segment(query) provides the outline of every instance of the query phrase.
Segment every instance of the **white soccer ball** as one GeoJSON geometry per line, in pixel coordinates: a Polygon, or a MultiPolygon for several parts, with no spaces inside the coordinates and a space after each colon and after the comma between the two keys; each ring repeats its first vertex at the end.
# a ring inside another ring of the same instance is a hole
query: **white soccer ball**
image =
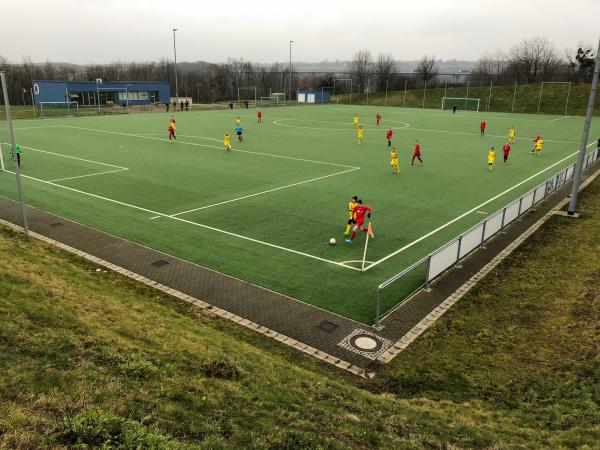
{"type": "Polygon", "coordinates": [[[335,238],[331,238],[329,241],[330,246],[331,245],[335,245],[336,243],[336,242],[335,238]]]}

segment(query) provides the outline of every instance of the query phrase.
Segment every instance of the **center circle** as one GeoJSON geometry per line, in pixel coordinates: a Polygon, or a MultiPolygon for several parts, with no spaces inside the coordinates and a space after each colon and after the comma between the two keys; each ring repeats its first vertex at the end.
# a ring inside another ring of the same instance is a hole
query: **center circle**
{"type": "Polygon", "coordinates": [[[377,347],[378,343],[376,340],[370,337],[363,336],[359,336],[354,342],[355,346],[362,350],[372,350],[377,347]]]}

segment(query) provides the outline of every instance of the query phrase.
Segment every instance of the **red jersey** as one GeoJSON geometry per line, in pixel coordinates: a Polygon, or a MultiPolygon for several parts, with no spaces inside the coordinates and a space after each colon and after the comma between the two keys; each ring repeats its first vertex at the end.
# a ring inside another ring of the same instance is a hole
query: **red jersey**
{"type": "Polygon", "coordinates": [[[393,133],[392,129],[390,127],[387,132],[387,136],[388,140],[391,140],[393,133]]]}
{"type": "Polygon", "coordinates": [[[482,121],[480,125],[481,130],[482,129],[485,129],[486,127],[486,122],[484,121],[482,121]]]}
{"type": "Polygon", "coordinates": [[[414,149],[413,155],[416,156],[420,156],[420,144],[418,143],[416,143],[414,149]]]}
{"type": "Polygon", "coordinates": [[[509,144],[504,144],[503,149],[503,154],[504,156],[508,156],[509,152],[510,152],[511,148],[509,144]]]}
{"type": "Polygon", "coordinates": [[[381,120],[381,117],[378,113],[376,116],[376,123],[379,124],[381,120]]]}
{"type": "Polygon", "coordinates": [[[353,209],[353,214],[354,212],[356,224],[360,225],[364,222],[366,213],[371,214],[372,210],[371,208],[365,205],[357,204],[353,209]]]}
{"type": "Polygon", "coordinates": [[[260,119],[262,117],[262,113],[263,112],[259,111],[258,110],[257,115],[260,119]]]}

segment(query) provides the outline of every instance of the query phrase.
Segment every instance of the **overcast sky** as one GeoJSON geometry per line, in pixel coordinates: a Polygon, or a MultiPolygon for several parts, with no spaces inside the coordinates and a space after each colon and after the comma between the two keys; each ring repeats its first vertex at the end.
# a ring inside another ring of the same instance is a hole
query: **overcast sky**
{"type": "Polygon", "coordinates": [[[416,59],[428,52],[441,59],[477,59],[486,52],[493,53],[498,49],[506,49],[524,38],[543,36],[551,40],[562,55],[566,49],[574,49],[580,41],[596,46],[600,35],[600,0],[574,0],[567,2],[552,0],[396,0],[344,0],[288,2],[284,0],[225,1],[211,0],[0,0],[0,11],[3,18],[0,28],[0,54],[14,62],[20,62],[24,56],[30,56],[35,62],[54,61],[81,63],[120,61],[146,61],[173,57],[172,28],[181,28],[177,33],[178,61],[224,61],[229,57],[242,58],[257,62],[288,61],[289,40],[293,40],[293,59],[299,61],[348,60],[358,49],[369,49],[372,53],[389,52],[398,60],[416,59]]]}

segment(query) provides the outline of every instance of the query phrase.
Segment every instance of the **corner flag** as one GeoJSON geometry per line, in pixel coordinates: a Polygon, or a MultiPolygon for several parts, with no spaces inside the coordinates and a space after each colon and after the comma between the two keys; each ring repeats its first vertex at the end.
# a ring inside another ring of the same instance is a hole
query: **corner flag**
{"type": "Polygon", "coordinates": [[[372,229],[371,223],[369,222],[367,230],[368,236],[371,236],[369,237],[373,238],[375,237],[372,229]]]}

